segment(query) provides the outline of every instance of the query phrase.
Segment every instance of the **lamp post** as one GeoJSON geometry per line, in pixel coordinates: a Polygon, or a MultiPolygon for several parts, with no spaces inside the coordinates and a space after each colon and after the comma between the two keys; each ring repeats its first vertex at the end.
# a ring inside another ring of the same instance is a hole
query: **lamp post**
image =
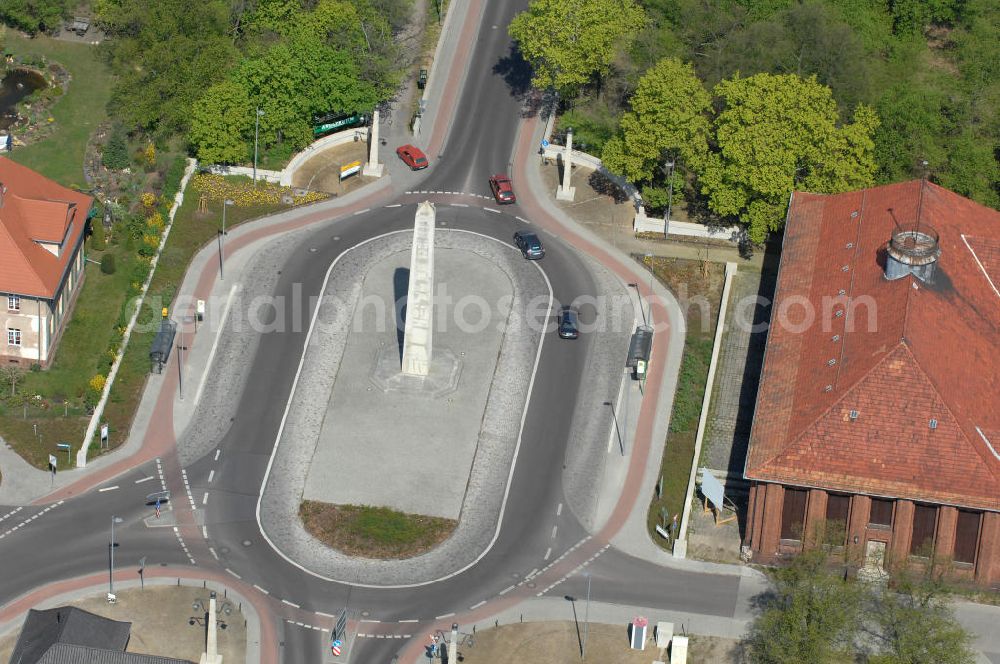
{"type": "Polygon", "coordinates": [[[589,610],[591,591],[591,577],[590,573],[586,573],[587,581],[587,602],[585,612],[585,626],[581,659],[585,659],[585,654],[589,631],[589,610]]]}
{"type": "Polygon", "coordinates": [[[114,557],[114,549],[118,546],[115,540],[115,524],[124,522],[121,517],[113,516],[111,518],[111,539],[109,543],[109,583],[108,602],[114,602],[115,600],[113,589],[114,557]]]}
{"type": "Polygon", "coordinates": [[[653,294],[653,289],[654,271],[653,260],[654,256],[648,253],[644,256],[649,265],[649,285],[650,293],[647,299],[649,308],[649,320],[651,323],[651,310],[653,294]]]}
{"type": "Polygon", "coordinates": [[[219,251],[220,273],[220,280],[224,280],[224,237],[226,234],[226,211],[227,207],[232,205],[235,203],[230,199],[225,199],[223,203],[222,225],[222,229],[219,235],[219,251]]]}
{"type": "Polygon", "coordinates": [[[256,188],[257,176],[258,139],[259,133],[259,120],[266,113],[257,106],[255,116],[255,133],[254,150],[253,183],[256,188]]]}
{"type": "Polygon", "coordinates": [[[665,165],[668,170],[668,177],[669,181],[668,188],[668,204],[664,227],[665,239],[668,235],[668,229],[671,217],[672,209],[673,177],[675,162],[672,158],[665,165]]]}

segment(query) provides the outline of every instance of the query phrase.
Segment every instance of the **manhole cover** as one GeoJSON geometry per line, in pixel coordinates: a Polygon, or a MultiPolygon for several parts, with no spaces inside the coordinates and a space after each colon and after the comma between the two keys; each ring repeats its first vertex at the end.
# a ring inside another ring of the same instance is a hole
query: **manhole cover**
{"type": "Polygon", "coordinates": [[[536,584],[532,582],[529,582],[525,585],[529,588],[535,588],[536,586],[536,584]]]}
{"type": "Polygon", "coordinates": [[[219,550],[220,553],[224,555],[228,554],[231,550],[227,547],[221,547],[219,550]]]}
{"type": "Polygon", "coordinates": [[[315,253],[319,250],[315,247],[312,247],[308,250],[312,253],[315,253]]]}
{"type": "Polygon", "coordinates": [[[334,236],[333,239],[334,241],[338,241],[340,240],[340,236],[334,236]]]}
{"type": "Polygon", "coordinates": [[[242,544],[245,547],[247,547],[251,546],[252,542],[249,540],[244,540],[243,539],[242,544]]]}
{"type": "Polygon", "coordinates": [[[516,579],[521,577],[520,576],[518,573],[513,573],[512,572],[511,577],[516,579]]]}
{"type": "Polygon", "coordinates": [[[370,612],[366,610],[364,610],[360,612],[363,617],[368,617],[370,616],[370,612]]]}

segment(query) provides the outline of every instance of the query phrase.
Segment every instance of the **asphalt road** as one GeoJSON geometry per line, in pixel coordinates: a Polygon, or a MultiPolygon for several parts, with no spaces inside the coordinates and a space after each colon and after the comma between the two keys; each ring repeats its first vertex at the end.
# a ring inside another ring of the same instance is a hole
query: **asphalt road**
{"type": "MultiPolygon", "coordinates": [[[[222,567],[300,608],[287,614],[297,616],[309,611],[335,615],[345,605],[360,615],[388,623],[413,620],[426,621],[469,609],[545,565],[550,548],[556,557],[588,536],[569,510],[562,510],[561,468],[569,444],[569,427],[591,342],[587,335],[575,342],[560,342],[552,333],[544,346],[523,430],[522,443],[499,537],[487,555],[470,570],[431,585],[407,589],[372,589],[322,581],[288,564],[262,539],[255,517],[256,501],[301,353],[311,312],[303,311],[297,325],[290,318],[283,333],[263,335],[240,401],[240,410],[217,450],[184,469],[194,497],[211,490],[211,499],[202,511],[211,540],[185,543],[198,565],[222,567]]],[[[93,491],[48,511],[26,530],[0,541],[5,573],[0,578],[0,603],[48,582],[107,569],[110,514],[125,520],[117,529],[116,565],[134,567],[144,555],[148,566],[192,564],[172,528],[148,528],[142,520],[150,515],[144,497],[159,487],[153,463],[113,481],[120,488],[106,492],[93,491]]],[[[523,103],[516,88],[525,78],[524,68],[511,67],[506,25],[527,2],[488,2],[452,129],[440,155],[429,155],[432,163],[419,189],[487,193],[489,174],[508,171],[523,103]]],[[[738,578],[666,571],[609,551],[600,573],[606,575],[593,600],[656,605],[682,598],[690,610],[729,616],[736,601],[738,578]],[[696,586],[703,591],[693,608],[684,591],[696,586]]],[[[342,252],[371,236],[412,227],[415,196],[400,196],[401,208],[382,208],[322,225],[299,246],[282,271],[275,294],[288,296],[300,286],[304,301],[319,293],[329,264],[342,252]]],[[[569,303],[578,296],[596,295],[594,282],[579,254],[544,234],[547,253],[543,263],[558,302],[569,303]]],[[[438,219],[452,228],[469,229],[507,241],[521,225],[516,204],[498,215],[475,208],[438,207],[438,219]]],[[[328,647],[324,633],[280,622],[284,662],[322,662],[328,647]]],[[[350,655],[353,662],[390,662],[403,642],[391,639],[358,639],[350,655]]]]}

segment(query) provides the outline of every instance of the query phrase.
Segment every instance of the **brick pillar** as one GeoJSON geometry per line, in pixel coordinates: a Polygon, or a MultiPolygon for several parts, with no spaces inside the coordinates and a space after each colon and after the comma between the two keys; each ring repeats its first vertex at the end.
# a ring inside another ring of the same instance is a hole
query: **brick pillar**
{"type": "Polygon", "coordinates": [[[983,516],[980,549],[977,557],[976,582],[985,585],[1000,582],[1000,514],[993,512],[985,512],[983,516]]]}
{"type": "Polygon", "coordinates": [[[864,555],[866,535],[866,530],[870,514],[871,499],[863,494],[852,496],[847,528],[848,539],[845,560],[849,563],[862,565],[864,561],[864,555]],[[854,542],[857,537],[857,543],[854,542]]]}
{"type": "Polygon", "coordinates": [[[889,554],[891,558],[889,562],[890,568],[899,565],[905,564],[908,558],[910,545],[912,540],[912,534],[914,510],[914,505],[912,501],[900,499],[896,503],[891,542],[889,554]]]}
{"type": "Polygon", "coordinates": [[[939,510],[939,514],[934,554],[941,562],[950,561],[953,555],[956,532],[957,518],[958,511],[955,507],[947,506],[941,506],[939,510]]]}
{"type": "Polygon", "coordinates": [[[744,544],[750,547],[754,552],[760,549],[761,532],[763,521],[765,498],[765,492],[766,484],[755,483],[751,486],[749,498],[749,507],[750,511],[746,531],[746,538],[744,544]]]}
{"type": "Polygon", "coordinates": [[[828,495],[826,491],[821,489],[811,489],[808,496],[805,520],[803,532],[804,546],[815,546],[817,542],[817,537],[821,534],[825,524],[828,495]]]}
{"type": "Polygon", "coordinates": [[[765,489],[765,496],[761,534],[758,550],[766,560],[774,557],[778,550],[780,535],[784,488],[778,484],[766,484],[765,489]]]}

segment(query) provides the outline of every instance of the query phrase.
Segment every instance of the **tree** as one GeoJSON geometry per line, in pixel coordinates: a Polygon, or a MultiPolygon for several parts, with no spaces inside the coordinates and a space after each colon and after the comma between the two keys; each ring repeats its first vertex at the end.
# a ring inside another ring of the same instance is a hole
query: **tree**
{"type": "Polygon", "coordinates": [[[539,88],[553,88],[563,96],[570,96],[581,86],[587,83],[594,74],[602,75],[606,72],[619,49],[626,49],[634,40],[644,23],[644,11],[632,0],[532,0],[527,10],[515,16],[509,27],[509,34],[517,43],[524,58],[534,69],[533,84],[539,88]]]}
{"type": "Polygon", "coordinates": [[[33,35],[39,32],[47,32],[58,28],[66,11],[66,0],[4,0],[0,5],[0,22],[33,35]]]}
{"type": "Polygon", "coordinates": [[[634,182],[651,180],[657,166],[668,151],[680,157],[689,165],[700,163],[707,152],[710,122],[708,113],[711,105],[711,97],[696,76],[693,67],[675,58],[666,58],[657,63],[643,75],[631,100],[631,110],[623,115],[620,124],[622,133],[605,144],[602,160],[608,169],[634,182]]]}
{"type": "Polygon", "coordinates": [[[201,161],[208,163],[230,164],[244,162],[250,151],[248,136],[254,125],[253,114],[255,109],[247,94],[246,87],[237,82],[231,80],[214,85],[193,105],[189,137],[201,161]]]}
{"type": "Polygon", "coordinates": [[[865,586],[835,575],[825,567],[826,559],[823,551],[811,550],[798,555],[787,567],[778,568],[772,575],[774,592],[765,595],[763,612],[753,622],[745,639],[748,661],[754,664],[798,664],[804,662],[815,664],[845,660],[844,654],[849,648],[860,618],[865,586]]]}
{"type": "Polygon", "coordinates": [[[722,100],[722,108],[714,123],[715,143],[699,173],[699,186],[711,210],[723,216],[735,216],[748,225],[749,238],[755,242],[762,242],[769,231],[779,230],[783,225],[789,196],[795,188],[820,193],[836,193],[873,185],[875,168],[873,134],[879,123],[875,110],[862,104],[855,108],[853,124],[838,126],[839,115],[830,89],[819,84],[814,77],[803,79],[794,75],[758,74],[747,78],[735,77],[717,84],[714,94],[722,100]]]}
{"type": "Polygon", "coordinates": [[[871,622],[878,625],[878,652],[868,659],[869,664],[972,664],[976,658],[970,647],[972,638],[956,621],[949,603],[950,590],[944,577],[949,567],[949,562],[935,559],[932,551],[928,551],[928,562],[919,573],[914,573],[908,565],[899,565],[893,572],[894,587],[875,594],[869,608],[871,622]]]}
{"type": "Polygon", "coordinates": [[[23,371],[18,366],[10,365],[2,365],[0,368],[0,378],[6,383],[10,383],[11,387],[11,396],[16,395],[16,385],[21,379],[23,375],[23,371]]]}
{"type": "Polygon", "coordinates": [[[125,133],[119,125],[115,125],[111,131],[107,145],[104,148],[102,155],[102,162],[104,166],[110,170],[122,170],[128,167],[130,163],[125,133]]]}

